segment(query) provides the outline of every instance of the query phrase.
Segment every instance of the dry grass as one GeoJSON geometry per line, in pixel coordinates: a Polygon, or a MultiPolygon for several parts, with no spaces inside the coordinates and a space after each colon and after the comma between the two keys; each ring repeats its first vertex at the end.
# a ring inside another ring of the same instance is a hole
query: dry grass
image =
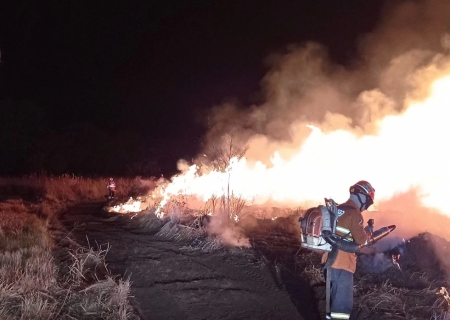
{"type": "Polygon", "coordinates": [[[234,228],[238,225],[241,218],[246,214],[243,210],[247,201],[242,197],[232,195],[229,197],[213,197],[205,203],[203,207],[197,210],[187,209],[187,203],[190,200],[185,196],[180,196],[170,199],[164,208],[164,212],[168,214],[169,219],[155,235],[176,241],[191,241],[191,244],[185,248],[196,250],[201,250],[205,252],[209,252],[221,249],[230,246],[249,247],[248,239],[244,239],[234,232],[234,228]],[[218,216],[224,217],[225,222],[220,229],[212,233],[202,222],[205,216],[209,216],[213,219],[218,216]],[[189,222],[181,222],[184,220],[189,222]]]}
{"type": "Polygon", "coordinates": [[[247,202],[247,200],[241,196],[237,196],[232,193],[231,195],[227,197],[225,196],[221,197],[221,206],[220,210],[226,212],[229,217],[229,219],[237,223],[246,213],[242,211],[245,206],[247,202]]]}
{"type": "Polygon", "coordinates": [[[156,234],[158,236],[180,242],[189,242],[191,243],[183,248],[190,250],[200,250],[206,252],[212,252],[226,247],[224,239],[219,235],[209,235],[206,227],[202,226],[200,222],[201,217],[195,219],[188,225],[182,225],[176,220],[168,220],[156,234]]]}
{"type": "MultiPolygon", "coordinates": [[[[450,303],[450,296],[446,288],[440,283],[427,279],[426,275],[422,273],[414,273],[410,274],[406,271],[400,271],[395,268],[392,268],[382,273],[369,273],[362,275],[356,274],[354,285],[354,310],[364,310],[364,316],[368,319],[376,319],[378,318],[387,319],[391,316],[396,319],[441,319],[439,320],[449,319],[450,303]],[[413,284],[416,289],[412,288],[413,284]]],[[[320,285],[324,285],[325,280],[322,273],[322,266],[320,262],[320,255],[314,252],[304,253],[300,253],[296,258],[296,271],[308,282],[310,286],[320,285]]]]}
{"type": "Polygon", "coordinates": [[[108,271],[104,259],[109,247],[105,246],[97,251],[92,248],[79,248],[70,253],[72,259],[66,281],[58,281],[56,264],[49,249],[36,246],[11,252],[8,251],[0,255],[0,319],[118,319],[123,320],[128,319],[133,311],[129,302],[130,281],[121,279],[115,280],[108,271]]]}
{"type": "Polygon", "coordinates": [[[89,283],[96,280],[98,274],[107,274],[108,272],[107,266],[105,263],[105,257],[110,248],[108,244],[106,245],[100,246],[96,249],[89,246],[88,248],[80,247],[69,251],[72,261],[72,263],[69,268],[69,272],[67,278],[67,282],[76,287],[79,287],[86,283],[89,283]]]}
{"type": "Polygon", "coordinates": [[[393,287],[390,283],[386,281],[380,285],[372,288],[366,292],[362,294],[358,300],[358,307],[367,307],[370,311],[381,310],[390,310],[393,312],[403,313],[404,309],[403,299],[402,298],[408,290],[401,288],[393,287]]]}
{"type": "MultiPolygon", "coordinates": [[[[16,198],[23,195],[31,202],[20,200],[6,200],[0,204],[0,320],[21,319],[107,319],[122,320],[129,319],[133,312],[129,302],[130,280],[117,279],[111,275],[105,262],[105,257],[109,249],[108,245],[84,248],[72,243],[74,248],[69,251],[70,260],[66,272],[59,269],[64,267],[55,261],[52,250],[55,248],[49,228],[57,215],[55,211],[70,203],[81,201],[103,199],[107,184],[101,179],[84,179],[65,175],[57,178],[42,178],[37,176],[22,178],[0,178],[0,189],[7,196],[12,195],[16,198]],[[62,272],[66,277],[59,277],[62,272]]],[[[129,189],[122,189],[124,194],[129,189]]],[[[130,183],[126,188],[134,185],[130,183]]]]}
{"type": "Polygon", "coordinates": [[[439,296],[435,302],[433,306],[436,307],[444,307],[448,309],[450,306],[450,296],[446,288],[442,286],[436,294],[439,296]]]}
{"type": "Polygon", "coordinates": [[[87,314],[102,318],[103,319],[118,319],[123,320],[128,319],[131,314],[131,310],[129,302],[130,286],[130,281],[120,279],[117,281],[109,276],[105,280],[100,280],[81,291],[82,295],[82,299],[79,306],[83,314],[87,314]]]}
{"type": "MultiPolygon", "coordinates": [[[[46,200],[52,203],[59,203],[66,204],[76,202],[105,200],[107,193],[107,187],[108,177],[100,178],[88,178],[65,174],[57,177],[53,177],[33,175],[17,178],[0,178],[0,189],[1,193],[10,197],[17,197],[25,199],[38,200],[46,200]]],[[[117,186],[116,197],[125,199],[146,193],[148,189],[139,178],[116,178],[115,181],[117,186]]]]}
{"type": "Polygon", "coordinates": [[[178,232],[180,227],[179,228],[179,224],[170,220],[163,225],[163,226],[156,234],[156,236],[162,237],[170,239],[175,236],[178,232]]]}
{"type": "Polygon", "coordinates": [[[153,214],[155,213],[149,213],[145,214],[135,214],[131,216],[132,221],[133,225],[137,228],[143,229],[146,230],[151,229],[158,228],[162,225],[162,221],[153,214]]]}
{"type": "Polygon", "coordinates": [[[223,240],[220,236],[210,236],[205,239],[199,243],[196,247],[205,252],[210,252],[215,251],[221,249],[225,247],[225,244],[223,240]]]}
{"type": "Polygon", "coordinates": [[[203,208],[199,210],[196,216],[199,217],[201,217],[207,215],[211,215],[216,212],[216,208],[218,208],[220,204],[220,198],[214,195],[205,203],[203,208]]]}
{"type": "MultiPolygon", "coordinates": [[[[207,215],[211,216],[215,216],[223,214],[227,216],[230,221],[235,224],[239,222],[244,215],[249,214],[243,210],[248,202],[244,197],[232,194],[229,196],[220,196],[222,197],[213,196],[199,208],[195,209],[190,208],[188,204],[190,202],[199,202],[195,196],[181,195],[174,196],[169,199],[163,208],[164,216],[167,217],[183,220],[184,217],[199,218],[207,215]]],[[[159,206],[155,204],[157,208],[159,206]]],[[[186,219],[190,221],[191,219],[186,219]]]]}
{"type": "Polygon", "coordinates": [[[321,267],[317,267],[313,265],[310,265],[301,271],[301,276],[307,279],[311,287],[312,286],[317,285],[325,282],[324,276],[321,267]]]}
{"type": "Polygon", "coordinates": [[[49,234],[47,230],[48,221],[38,218],[34,213],[37,207],[26,207],[25,203],[21,200],[10,200],[0,204],[0,250],[5,251],[11,251],[29,248],[30,246],[49,247],[51,242],[49,234]]]}
{"type": "Polygon", "coordinates": [[[179,225],[179,230],[176,235],[175,235],[171,238],[176,241],[191,241],[199,237],[203,237],[207,235],[207,231],[206,228],[200,227],[193,227],[189,226],[179,225]]]}
{"type": "Polygon", "coordinates": [[[402,287],[397,287],[391,284],[389,280],[381,283],[377,283],[370,279],[371,275],[367,275],[356,282],[355,304],[360,309],[364,309],[368,310],[373,314],[393,314],[402,316],[408,319],[447,319],[450,305],[450,298],[445,287],[436,288],[432,282],[428,287],[422,289],[413,289],[402,287]],[[367,286],[370,282],[371,286],[367,286]]]}
{"type": "Polygon", "coordinates": [[[81,290],[75,289],[66,290],[66,294],[62,303],[60,304],[58,313],[54,319],[66,318],[69,319],[100,319],[123,320],[130,319],[132,314],[132,309],[129,302],[130,288],[131,284],[129,280],[115,279],[111,276],[106,276],[103,280],[98,280],[81,290]]]}

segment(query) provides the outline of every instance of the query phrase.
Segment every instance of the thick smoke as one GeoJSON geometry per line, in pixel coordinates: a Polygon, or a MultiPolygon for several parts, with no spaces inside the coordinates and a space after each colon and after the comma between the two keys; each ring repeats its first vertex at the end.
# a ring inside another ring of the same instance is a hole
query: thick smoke
{"type": "Polygon", "coordinates": [[[450,231],[448,227],[450,221],[449,217],[434,209],[426,207],[421,203],[418,190],[413,189],[407,192],[395,195],[390,199],[379,204],[378,208],[379,212],[366,212],[364,215],[375,219],[378,227],[386,226],[392,224],[398,225],[394,232],[396,237],[410,238],[420,233],[426,232],[430,232],[450,240],[450,231]]]}
{"type": "Polygon", "coordinates": [[[450,24],[450,2],[443,0],[431,0],[427,1],[406,1],[386,6],[381,24],[372,33],[364,35],[360,42],[360,53],[351,66],[345,67],[331,63],[325,47],[320,44],[311,42],[290,46],[281,52],[275,53],[265,59],[269,70],[262,80],[261,86],[265,99],[265,103],[244,108],[229,103],[214,107],[209,118],[210,131],[207,137],[207,148],[212,144],[216,144],[223,134],[233,134],[236,140],[249,145],[249,149],[246,155],[249,160],[259,160],[266,163],[277,149],[283,157],[289,157],[293,150],[297,150],[310,131],[305,127],[306,123],[318,124],[324,130],[351,129],[361,133],[371,133],[375,121],[386,115],[401,112],[406,98],[419,98],[426,95],[418,85],[424,81],[424,77],[432,77],[436,75],[429,69],[445,62],[441,55],[448,53],[450,24]]]}

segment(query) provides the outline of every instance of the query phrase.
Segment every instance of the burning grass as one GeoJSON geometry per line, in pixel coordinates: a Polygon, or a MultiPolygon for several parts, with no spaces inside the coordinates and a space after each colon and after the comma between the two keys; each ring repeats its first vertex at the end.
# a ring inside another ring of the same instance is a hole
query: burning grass
{"type": "MultiPolygon", "coordinates": [[[[247,201],[241,197],[232,195],[219,197],[213,196],[206,202],[198,201],[195,197],[181,194],[181,195],[171,197],[165,204],[164,207],[160,207],[162,198],[152,197],[152,201],[146,201],[146,205],[141,204],[141,208],[146,207],[145,212],[138,212],[133,214],[132,218],[138,220],[143,220],[143,225],[149,225],[150,227],[154,225],[154,218],[162,219],[163,225],[155,235],[179,242],[193,242],[187,248],[208,252],[226,247],[228,245],[246,247],[250,247],[248,239],[245,239],[239,231],[239,221],[248,213],[243,210],[247,201]],[[190,207],[193,203],[196,204],[195,208],[190,207]]],[[[107,207],[104,209],[110,212],[117,211],[112,207],[107,207]]],[[[159,194],[158,190],[155,190],[152,195],[159,194]]],[[[135,200],[131,199],[127,202],[131,203],[135,200]]],[[[121,209],[125,206],[121,204],[121,209]]]]}
{"type": "Polygon", "coordinates": [[[248,239],[244,238],[239,230],[239,220],[248,213],[243,211],[247,201],[241,197],[218,197],[214,196],[205,202],[198,201],[195,197],[186,195],[172,196],[163,207],[164,211],[159,211],[163,197],[158,195],[162,193],[161,185],[154,190],[150,196],[140,196],[135,199],[131,198],[123,203],[104,207],[104,211],[120,213],[125,216],[130,216],[134,224],[144,229],[151,229],[158,227],[156,235],[174,241],[191,243],[186,248],[208,252],[231,246],[250,247],[248,239]],[[191,208],[192,203],[196,204],[197,208],[191,208]]]}

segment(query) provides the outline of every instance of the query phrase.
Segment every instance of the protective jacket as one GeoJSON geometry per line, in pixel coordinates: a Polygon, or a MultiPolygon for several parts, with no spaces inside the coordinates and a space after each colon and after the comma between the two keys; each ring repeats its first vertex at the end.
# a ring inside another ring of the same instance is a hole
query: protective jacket
{"type": "Polygon", "coordinates": [[[110,180],[109,185],[108,183],[107,188],[111,191],[115,191],[116,185],[115,187],[115,182],[112,180],[110,180]]]}
{"type": "MultiPolygon", "coordinates": [[[[354,202],[350,200],[338,206],[338,208],[343,210],[346,212],[339,219],[337,223],[339,230],[337,234],[351,239],[358,244],[364,244],[368,240],[368,236],[363,227],[363,218],[360,210],[354,202]]],[[[356,269],[356,256],[354,253],[350,253],[338,250],[337,256],[334,262],[331,266],[332,268],[341,269],[354,273],[356,269]]],[[[325,262],[327,258],[327,252],[323,258],[325,262]]]]}

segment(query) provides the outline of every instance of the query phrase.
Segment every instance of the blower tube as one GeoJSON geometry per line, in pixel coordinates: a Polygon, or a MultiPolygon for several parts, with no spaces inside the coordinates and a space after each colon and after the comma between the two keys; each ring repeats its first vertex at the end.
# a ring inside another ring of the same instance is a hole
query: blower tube
{"type": "Polygon", "coordinates": [[[351,253],[357,253],[362,247],[371,245],[378,241],[386,236],[396,228],[396,225],[389,225],[391,226],[384,227],[378,230],[373,233],[372,239],[364,244],[358,245],[356,242],[347,240],[335,234],[333,234],[327,230],[322,232],[323,238],[334,247],[340,250],[351,253]]]}

